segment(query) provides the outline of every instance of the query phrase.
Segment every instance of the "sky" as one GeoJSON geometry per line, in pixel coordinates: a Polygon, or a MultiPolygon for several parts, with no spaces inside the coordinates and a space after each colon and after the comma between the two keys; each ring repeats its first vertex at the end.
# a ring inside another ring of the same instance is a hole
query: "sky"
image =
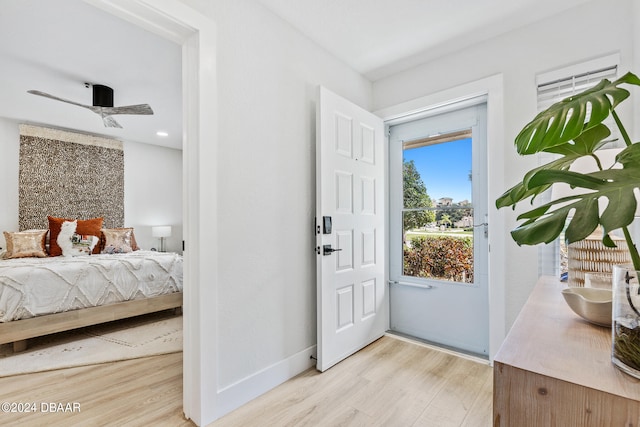
{"type": "Polygon", "coordinates": [[[471,181],[469,181],[469,174],[472,168],[472,161],[471,138],[432,145],[403,151],[404,161],[413,160],[432,200],[436,201],[443,197],[451,197],[455,203],[464,200],[472,201],[471,194],[471,181]]]}

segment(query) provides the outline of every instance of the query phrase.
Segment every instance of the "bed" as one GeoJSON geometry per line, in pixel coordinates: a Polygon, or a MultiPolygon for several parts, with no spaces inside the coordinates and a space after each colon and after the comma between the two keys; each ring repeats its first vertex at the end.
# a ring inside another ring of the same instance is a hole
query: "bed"
{"type": "Polygon", "coordinates": [[[24,350],[29,338],[168,309],[179,310],[182,305],[182,256],[174,253],[138,250],[134,252],[113,254],[93,254],[89,256],[69,257],[62,256],[37,258],[33,257],[0,260],[0,344],[13,343],[14,352],[24,350]]]}
{"type": "MultiPolygon", "coordinates": [[[[133,227],[125,227],[124,169],[125,153],[123,141],[82,133],[20,124],[20,135],[17,223],[10,225],[17,231],[1,230],[0,243],[0,281],[0,344],[13,343],[14,350],[24,349],[29,338],[168,309],[179,309],[182,305],[182,257],[176,254],[141,250],[136,243],[133,227]]],[[[148,211],[133,212],[128,218],[147,218],[148,211]]],[[[173,214],[169,213],[165,219],[169,220],[173,214]]]]}

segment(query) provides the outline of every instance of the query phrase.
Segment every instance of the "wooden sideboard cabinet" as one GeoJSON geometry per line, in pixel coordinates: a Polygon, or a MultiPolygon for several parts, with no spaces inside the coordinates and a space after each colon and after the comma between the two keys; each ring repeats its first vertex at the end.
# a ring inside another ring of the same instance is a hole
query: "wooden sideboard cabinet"
{"type": "Polygon", "coordinates": [[[544,277],[539,280],[508,335],[494,359],[493,426],[515,427],[532,426],[536,427],[611,426],[640,427],[640,381],[618,370],[611,362],[611,329],[590,324],[572,312],[561,295],[561,291],[566,285],[551,277],[544,277]]]}

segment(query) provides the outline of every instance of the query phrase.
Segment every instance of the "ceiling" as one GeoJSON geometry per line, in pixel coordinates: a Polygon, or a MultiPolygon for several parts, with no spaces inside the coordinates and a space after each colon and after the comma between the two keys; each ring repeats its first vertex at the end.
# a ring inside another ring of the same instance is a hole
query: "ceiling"
{"type": "MultiPolygon", "coordinates": [[[[177,148],[182,146],[181,48],[176,44],[119,19],[80,0],[0,0],[0,116],[25,122],[71,129],[128,140],[177,148]],[[84,108],[29,94],[27,90],[34,89],[83,104],[91,105],[92,92],[84,82],[108,85],[113,88],[115,106],[149,103],[155,112],[153,116],[115,116],[124,129],[105,128],[99,116],[84,108]],[[158,137],[156,131],[166,131],[170,136],[158,137]]],[[[269,9],[364,76],[374,81],[436,58],[441,55],[498,35],[590,0],[268,0],[255,0],[269,9]]],[[[211,0],[198,0],[205,4],[211,0]]]]}
{"type": "Polygon", "coordinates": [[[0,0],[0,116],[28,123],[47,125],[128,140],[176,148],[182,148],[181,47],[79,0],[0,0]],[[62,98],[86,105],[92,105],[92,87],[86,88],[84,82],[107,85],[114,90],[114,107],[148,103],[152,108],[155,115],[120,115],[114,116],[124,129],[106,128],[98,115],[87,109],[27,93],[27,90],[34,89],[62,98]],[[165,131],[169,136],[159,137],[156,131],[165,131]]]}
{"type": "Polygon", "coordinates": [[[446,53],[454,51],[515,29],[591,0],[353,0],[257,0],[262,4],[369,79],[374,81],[431,60],[446,53]]]}

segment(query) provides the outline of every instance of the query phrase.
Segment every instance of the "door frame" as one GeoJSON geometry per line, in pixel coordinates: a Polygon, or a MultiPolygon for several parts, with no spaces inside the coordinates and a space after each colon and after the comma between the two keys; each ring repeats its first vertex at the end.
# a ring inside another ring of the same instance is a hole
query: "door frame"
{"type": "Polygon", "coordinates": [[[201,175],[210,169],[210,161],[217,158],[216,26],[214,21],[179,0],[83,0],[90,4],[182,46],[183,132],[183,222],[184,254],[183,325],[184,334],[183,355],[183,409],[186,417],[194,421],[197,425],[206,425],[221,416],[221,406],[217,385],[217,317],[211,307],[217,307],[217,174],[208,174],[206,178],[206,188],[200,185],[201,175]],[[201,254],[206,254],[206,262],[201,261],[201,254]]]}
{"type": "MultiPolygon", "coordinates": [[[[492,202],[501,195],[504,184],[504,129],[503,74],[497,74],[489,77],[444,90],[373,112],[387,123],[399,120],[405,117],[422,113],[435,109],[441,109],[447,106],[480,96],[487,95],[487,150],[492,153],[487,159],[487,180],[489,209],[488,213],[489,233],[488,279],[489,307],[489,360],[492,361],[506,335],[505,272],[504,260],[506,247],[505,243],[509,237],[505,224],[507,223],[505,213],[491,208],[492,202]]],[[[387,223],[386,242],[390,241],[389,231],[390,227],[387,223]]],[[[389,266],[389,251],[387,246],[385,261],[389,266]]],[[[389,212],[389,201],[387,196],[385,201],[387,212],[389,212]]],[[[388,183],[388,173],[385,178],[388,183]]]]}

